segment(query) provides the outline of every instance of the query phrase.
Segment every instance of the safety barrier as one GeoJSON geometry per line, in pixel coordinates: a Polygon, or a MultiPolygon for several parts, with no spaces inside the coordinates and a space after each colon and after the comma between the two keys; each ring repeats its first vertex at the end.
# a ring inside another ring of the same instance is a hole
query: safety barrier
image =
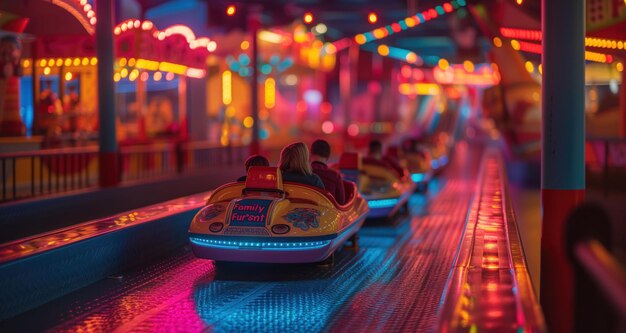
{"type": "Polygon", "coordinates": [[[580,332],[626,332],[626,270],[610,252],[612,235],[610,219],[605,211],[598,205],[591,203],[585,203],[573,210],[568,219],[566,228],[566,241],[568,253],[573,266],[574,282],[574,317],[576,330],[580,332]]]}
{"type": "Polygon", "coordinates": [[[0,311],[0,321],[33,308],[99,280],[182,247],[188,242],[187,233],[190,221],[198,210],[204,205],[208,192],[169,201],[116,215],[105,219],[97,220],[0,245],[0,311]]]}
{"type": "Polygon", "coordinates": [[[490,331],[546,332],[543,315],[534,293],[513,210],[508,194],[505,175],[500,154],[495,151],[488,151],[483,158],[477,188],[468,215],[464,232],[442,300],[442,305],[439,310],[439,320],[435,331],[446,332],[467,331],[471,332],[490,331]]]}
{"type": "MultiPolygon", "coordinates": [[[[44,150],[20,153],[0,154],[0,173],[2,177],[0,202],[5,202],[97,187],[98,183],[98,147],[81,147],[44,150]]],[[[248,146],[229,146],[225,147],[204,142],[182,142],[180,143],[164,143],[121,147],[118,153],[118,172],[120,183],[171,176],[189,171],[218,166],[241,164],[248,154],[248,146]]]]}

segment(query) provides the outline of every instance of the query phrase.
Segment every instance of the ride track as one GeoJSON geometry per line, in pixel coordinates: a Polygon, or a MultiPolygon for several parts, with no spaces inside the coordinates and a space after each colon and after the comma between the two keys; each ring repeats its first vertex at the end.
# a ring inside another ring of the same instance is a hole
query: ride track
{"type": "Polygon", "coordinates": [[[417,332],[433,330],[441,300],[463,230],[475,187],[482,150],[459,145],[449,169],[440,179],[434,180],[428,193],[414,195],[410,201],[410,214],[396,224],[365,226],[360,232],[360,249],[357,253],[348,249],[340,250],[333,266],[297,265],[222,264],[216,266],[212,261],[194,258],[187,246],[160,259],[125,273],[101,281],[1,323],[0,331],[109,332],[193,332],[204,331],[227,332],[311,332],[322,331],[343,332],[404,331],[417,332]]]}

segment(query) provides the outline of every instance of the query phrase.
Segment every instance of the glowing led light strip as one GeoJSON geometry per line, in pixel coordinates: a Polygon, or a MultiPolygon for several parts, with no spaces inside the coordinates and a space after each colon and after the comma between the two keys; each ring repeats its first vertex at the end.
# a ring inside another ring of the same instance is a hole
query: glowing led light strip
{"type": "Polygon", "coordinates": [[[96,17],[95,12],[90,4],[88,4],[86,0],[75,0],[71,2],[71,4],[69,0],[52,0],[51,2],[56,5],[64,9],[77,19],[86,31],[92,36],[95,32],[95,28],[93,27],[97,21],[96,17]],[[82,8],[82,13],[81,11],[77,8],[82,8]]]}
{"type": "MultiPolygon", "coordinates": [[[[154,38],[159,40],[163,40],[167,37],[174,35],[180,35],[184,37],[191,49],[195,49],[201,47],[205,47],[210,52],[216,51],[217,45],[216,41],[212,41],[207,37],[196,37],[192,29],[184,25],[178,24],[167,28],[162,31],[156,30],[152,33],[154,38]]],[[[114,29],[114,35],[119,35],[124,32],[134,29],[140,29],[146,31],[154,29],[154,23],[148,20],[143,21],[143,22],[137,19],[129,19],[117,25],[114,29]]]]}
{"type": "Polygon", "coordinates": [[[384,208],[393,207],[398,203],[399,199],[397,198],[393,198],[391,199],[386,199],[372,200],[368,201],[368,206],[371,208],[384,208]]]}
{"type": "MultiPolygon", "coordinates": [[[[377,40],[382,39],[394,34],[414,27],[430,20],[451,12],[458,8],[466,6],[466,0],[453,0],[440,5],[436,6],[429,9],[393,23],[385,26],[381,26],[368,32],[356,35],[351,40],[361,45],[377,40]]],[[[334,43],[337,49],[340,50],[350,45],[344,38],[334,43]]]]}
{"type": "Polygon", "coordinates": [[[473,63],[469,66],[459,64],[451,65],[445,61],[440,61],[439,66],[433,68],[433,76],[436,82],[440,84],[460,84],[480,86],[489,86],[498,84],[501,78],[499,73],[497,67],[486,64],[478,64],[474,65],[473,63]],[[473,70],[468,70],[468,67],[473,70]]]}
{"type": "Polygon", "coordinates": [[[436,95],[440,93],[440,89],[439,85],[431,83],[401,83],[398,88],[399,92],[404,95],[436,95]]]}
{"type": "Polygon", "coordinates": [[[188,77],[197,78],[203,78],[206,74],[206,70],[202,69],[189,67],[184,65],[167,62],[162,62],[151,60],[141,58],[136,60],[132,59],[133,64],[131,64],[131,61],[124,58],[122,58],[124,64],[128,64],[128,67],[130,67],[152,71],[157,71],[168,72],[180,75],[184,75],[188,77]]]}
{"type": "MultiPolygon", "coordinates": [[[[514,39],[510,41],[513,49],[536,54],[542,54],[542,46],[541,44],[526,42],[521,42],[514,39]]],[[[612,55],[608,54],[601,53],[589,51],[585,51],[585,60],[594,62],[605,63],[612,63],[614,59],[612,55]]]]}
{"type": "Polygon", "coordinates": [[[241,241],[237,241],[225,240],[228,238],[224,236],[224,240],[212,239],[206,239],[194,237],[190,237],[191,241],[195,243],[204,246],[208,245],[209,247],[236,249],[241,248],[258,248],[264,250],[299,250],[320,248],[326,246],[331,242],[331,240],[307,242],[272,242],[269,238],[267,242],[241,241]]]}
{"type": "Polygon", "coordinates": [[[423,59],[414,52],[404,49],[395,47],[391,47],[384,44],[382,44],[375,48],[368,47],[364,47],[364,49],[370,49],[370,51],[376,51],[380,56],[388,57],[407,62],[407,63],[419,65],[423,65],[423,59]]]}
{"type": "MultiPolygon", "coordinates": [[[[531,40],[536,41],[541,41],[542,37],[541,30],[520,29],[501,27],[500,30],[500,34],[504,37],[515,39],[531,40]]],[[[590,47],[612,49],[617,49],[622,50],[626,49],[626,40],[616,40],[599,38],[591,37],[585,37],[585,46],[590,47]]]]}

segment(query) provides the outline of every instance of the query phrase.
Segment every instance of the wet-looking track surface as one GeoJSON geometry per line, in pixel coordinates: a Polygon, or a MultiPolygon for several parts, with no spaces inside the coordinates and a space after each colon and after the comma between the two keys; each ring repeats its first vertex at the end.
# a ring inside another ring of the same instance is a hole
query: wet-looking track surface
{"type": "Polygon", "coordinates": [[[186,247],[157,261],[99,282],[0,324],[0,331],[109,332],[135,331],[140,332],[315,332],[432,331],[441,299],[458,245],[474,190],[481,154],[460,144],[447,171],[437,180],[433,181],[428,194],[415,194],[410,201],[410,214],[391,223],[367,223],[360,233],[360,251],[345,249],[339,251],[334,265],[330,267],[311,265],[269,265],[235,264],[215,265],[212,261],[196,259],[186,247]]]}

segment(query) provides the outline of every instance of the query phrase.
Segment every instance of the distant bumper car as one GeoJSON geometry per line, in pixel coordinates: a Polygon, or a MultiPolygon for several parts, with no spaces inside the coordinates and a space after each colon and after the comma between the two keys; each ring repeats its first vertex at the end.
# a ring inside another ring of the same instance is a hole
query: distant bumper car
{"type": "Polygon", "coordinates": [[[197,257],[222,261],[273,263],[305,263],[320,262],[332,257],[335,251],[347,241],[351,239],[356,247],[356,234],[362,225],[369,210],[366,202],[358,192],[355,184],[351,182],[343,182],[346,192],[347,204],[339,205],[329,192],[310,186],[294,183],[283,183],[280,170],[270,167],[252,167],[248,173],[246,182],[230,183],[215,190],[208,199],[207,205],[198,212],[192,221],[189,231],[192,251],[197,257]]]}
{"type": "Polygon", "coordinates": [[[419,148],[413,152],[405,152],[405,158],[407,162],[407,167],[409,171],[411,179],[416,185],[417,189],[424,192],[427,188],[429,183],[433,176],[434,172],[432,166],[432,159],[429,150],[424,148],[419,148]]]}
{"type": "Polygon", "coordinates": [[[344,153],[341,158],[339,164],[340,170],[346,179],[353,179],[357,178],[359,189],[363,197],[367,201],[370,211],[368,217],[373,218],[381,218],[391,216],[395,214],[401,209],[408,206],[407,202],[414,191],[416,186],[408,175],[408,173],[405,169],[401,175],[390,165],[386,162],[382,161],[375,161],[367,159],[360,161],[358,154],[350,153],[344,153]]]}
{"type": "Polygon", "coordinates": [[[449,160],[450,142],[449,136],[445,133],[441,133],[436,136],[430,150],[431,152],[431,166],[435,174],[437,174],[442,171],[444,167],[448,164],[449,160]]]}

